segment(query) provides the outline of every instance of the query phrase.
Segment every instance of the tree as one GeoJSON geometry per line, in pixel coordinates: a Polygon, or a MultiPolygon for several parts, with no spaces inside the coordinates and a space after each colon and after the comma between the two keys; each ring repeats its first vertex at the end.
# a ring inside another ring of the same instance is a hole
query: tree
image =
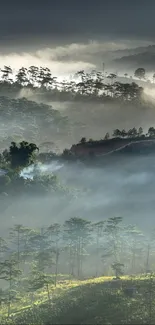
{"type": "Polygon", "coordinates": [[[110,134],[107,132],[104,138],[106,140],[108,140],[110,138],[110,134]]]}
{"type": "Polygon", "coordinates": [[[138,86],[136,83],[125,83],[115,82],[113,86],[114,86],[114,94],[116,98],[121,98],[126,101],[130,101],[133,100],[138,99],[140,98],[143,91],[143,88],[138,86]]]}
{"type": "Polygon", "coordinates": [[[9,66],[4,66],[3,70],[2,68],[1,71],[3,73],[2,78],[3,81],[8,82],[12,82],[12,78],[11,80],[10,75],[12,75],[13,71],[12,73],[12,68],[9,66]]]}
{"type": "Polygon", "coordinates": [[[5,260],[4,262],[0,262],[0,279],[7,281],[9,286],[8,293],[8,316],[10,315],[11,309],[11,303],[14,298],[13,283],[21,274],[21,269],[20,271],[17,267],[17,261],[12,259],[8,259],[10,260],[5,260]]]}
{"type": "Polygon", "coordinates": [[[141,127],[139,127],[138,131],[138,135],[140,138],[143,134],[143,128],[141,127]]]}
{"type": "Polygon", "coordinates": [[[42,87],[46,87],[51,86],[53,82],[54,82],[56,78],[54,78],[52,77],[50,69],[42,67],[41,66],[39,71],[38,78],[38,84],[42,87]]]}
{"type": "Polygon", "coordinates": [[[15,142],[12,142],[8,152],[7,161],[11,162],[10,163],[11,168],[16,169],[16,168],[25,167],[34,162],[34,153],[39,149],[34,143],[30,143],[23,141],[21,141],[18,146],[15,142]]]}
{"type": "Polygon", "coordinates": [[[120,232],[121,228],[120,224],[122,223],[122,218],[120,217],[112,217],[114,218],[109,218],[107,221],[106,227],[105,228],[105,232],[108,236],[109,243],[111,252],[113,256],[114,260],[114,263],[118,263],[119,262],[120,246],[120,232]]]}
{"type": "Polygon", "coordinates": [[[75,77],[81,78],[80,79],[81,81],[76,84],[76,87],[78,91],[79,92],[83,95],[87,92],[87,88],[86,84],[87,80],[87,76],[84,71],[85,70],[80,70],[82,71],[78,71],[75,75],[75,77]]]}
{"type": "Polygon", "coordinates": [[[129,95],[131,100],[139,99],[138,100],[141,98],[143,92],[143,88],[138,86],[136,83],[132,82],[130,85],[129,90],[129,95]]]}
{"type": "Polygon", "coordinates": [[[115,274],[116,278],[122,275],[123,275],[123,270],[122,269],[124,266],[124,264],[120,263],[114,263],[112,264],[112,268],[115,272],[115,274]]]}
{"type": "Polygon", "coordinates": [[[121,132],[121,137],[124,138],[127,136],[127,133],[124,128],[121,132]]]}
{"type": "Polygon", "coordinates": [[[50,236],[50,244],[53,254],[54,252],[55,258],[55,287],[57,284],[58,266],[60,254],[61,248],[60,250],[59,244],[60,246],[61,234],[61,226],[59,224],[55,223],[56,224],[52,224],[49,228],[48,226],[47,234],[48,232],[50,236]]]}
{"type": "Polygon", "coordinates": [[[133,138],[131,137],[136,137],[138,133],[136,128],[135,127],[131,129],[127,132],[129,138],[130,137],[133,138]]]}
{"type": "Polygon", "coordinates": [[[4,255],[8,250],[8,245],[6,241],[7,240],[4,240],[1,236],[0,239],[0,260],[2,261],[4,257],[4,255]]]}
{"type": "MultiPolygon", "coordinates": [[[[25,243],[24,238],[25,240],[25,236],[27,233],[27,229],[29,229],[23,226],[24,225],[16,224],[18,225],[14,225],[13,229],[12,227],[9,234],[10,236],[10,240],[13,246],[15,247],[14,258],[17,262],[17,265],[19,271],[20,269],[20,264],[22,260],[23,247],[25,243]]],[[[19,283],[19,279],[18,277],[18,281],[19,283]]]]}
{"type": "Polygon", "coordinates": [[[134,76],[140,79],[145,79],[145,73],[146,73],[144,68],[139,68],[135,70],[134,76]]]}
{"type": "Polygon", "coordinates": [[[84,137],[82,138],[81,138],[80,142],[81,144],[85,144],[86,142],[86,138],[84,137]]]}
{"type": "Polygon", "coordinates": [[[143,255],[142,246],[142,242],[144,241],[144,237],[142,232],[135,226],[131,226],[129,225],[126,229],[126,236],[128,239],[128,243],[129,257],[131,260],[131,271],[133,274],[136,270],[138,263],[138,259],[140,258],[141,252],[143,255]]]}
{"type": "Polygon", "coordinates": [[[21,86],[25,86],[28,82],[27,73],[27,69],[23,67],[22,68],[21,67],[16,75],[16,80],[17,84],[19,84],[21,86]]]}
{"type": "Polygon", "coordinates": [[[117,75],[113,73],[110,74],[106,77],[111,80],[111,84],[112,83],[115,81],[113,80],[117,78],[117,75]]]}
{"type": "Polygon", "coordinates": [[[116,137],[121,137],[122,134],[120,130],[119,129],[115,129],[113,133],[113,136],[116,137]]]}
{"type": "Polygon", "coordinates": [[[98,276],[99,266],[99,252],[101,247],[100,246],[100,239],[102,239],[104,234],[105,227],[105,223],[104,221],[100,221],[92,225],[92,228],[93,230],[96,234],[96,277],[98,276]]]}
{"type": "Polygon", "coordinates": [[[40,272],[45,272],[47,268],[49,268],[53,262],[53,252],[51,248],[49,239],[47,235],[47,233],[44,229],[44,228],[39,229],[41,230],[34,230],[31,235],[31,232],[29,235],[29,239],[28,243],[29,251],[31,251],[33,260],[34,261],[33,266],[40,272]]]}
{"type": "Polygon", "coordinates": [[[150,127],[148,130],[148,133],[149,137],[154,137],[155,135],[155,128],[154,127],[150,127]]]}
{"type": "Polygon", "coordinates": [[[36,270],[33,270],[31,274],[31,279],[29,281],[28,291],[35,291],[43,288],[46,287],[48,300],[50,304],[51,299],[50,296],[50,292],[49,285],[53,285],[54,283],[54,282],[51,276],[36,270]]]}
{"type": "Polygon", "coordinates": [[[39,72],[39,68],[35,66],[30,66],[28,70],[29,83],[33,88],[35,84],[37,84],[39,72]]]}
{"type": "Polygon", "coordinates": [[[86,247],[90,239],[90,222],[80,218],[74,217],[67,220],[64,224],[64,233],[67,244],[69,251],[69,273],[73,275],[75,271],[75,267],[76,265],[77,274],[78,278],[81,275],[82,271],[83,261],[83,257],[86,253],[86,247]]]}

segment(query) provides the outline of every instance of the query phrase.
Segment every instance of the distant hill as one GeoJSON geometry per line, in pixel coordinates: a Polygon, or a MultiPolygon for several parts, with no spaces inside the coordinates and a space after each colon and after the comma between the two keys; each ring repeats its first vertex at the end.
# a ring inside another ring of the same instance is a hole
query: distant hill
{"type": "Polygon", "coordinates": [[[155,155],[155,138],[154,140],[150,140],[138,141],[133,142],[128,144],[123,147],[119,148],[117,151],[117,153],[122,154],[141,154],[145,155],[154,153],[155,155]]]}
{"type": "Polygon", "coordinates": [[[71,147],[71,152],[76,154],[77,155],[82,156],[89,155],[93,154],[97,156],[106,156],[112,154],[118,153],[127,154],[144,154],[155,153],[155,139],[153,138],[148,138],[144,136],[137,138],[128,138],[124,139],[118,138],[108,139],[110,140],[91,141],[84,143],[79,143],[71,147]]]}
{"type": "Polygon", "coordinates": [[[117,66],[117,68],[131,69],[135,69],[139,67],[143,67],[149,71],[150,72],[155,70],[155,46],[151,46],[153,47],[149,48],[144,52],[122,56],[121,58],[117,58],[113,60],[112,64],[117,66]]]}

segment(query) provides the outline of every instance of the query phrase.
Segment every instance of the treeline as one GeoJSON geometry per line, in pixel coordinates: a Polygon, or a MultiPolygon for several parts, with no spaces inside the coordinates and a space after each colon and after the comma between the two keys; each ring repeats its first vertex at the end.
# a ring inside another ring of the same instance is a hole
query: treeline
{"type": "Polygon", "coordinates": [[[114,137],[131,138],[144,136],[145,137],[154,137],[155,135],[155,128],[153,127],[149,127],[148,131],[145,135],[142,127],[139,127],[138,131],[135,127],[133,128],[132,128],[127,131],[124,128],[123,130],[115,129],[113,133],[113,137],[114,137]]]}
{"type": "Polygon", "coordinates": [[[6,88],[11,86],[12,90],[19,90],[25,87],[31,89],[41,89],[49,93],[55,94],[60,93],[71,94],[71,97],[82,96],[88,97],[92,96],[104,98],[112,98],[125,100],[129,101],[142,98],[141,97],[144,88],[138,86],[136,83],[122,83],[117,81],[117,75],[113,73],[108,74],[94,70],[89,73],[87,73],[83,70],[76,73],[71,80],[65,80],[60,81],[57,77],[53,76],[49,68],[30,66],[28,69],[23,67],[13,76],[13,69],[9,66],[4,66],[4,68],[0,70],[1,73],[0,88],[6,88]]]}
{"type": "MultiPolygon", "coordinates": [[[[11,142],[9,149],[5,149],[0,155],[0,166],[6,168],[8,168],[15,171],[15,172],[19,172],[23,168],[35,163],[38,159],[39,157],[38,152],[39,154],[39,149],[35,143],[30,143],[26,141],[22,141],[18,143],[14,141],[15,142],[11,142]]],[[[139,127],[139,129],[134,128],[132,128],[127,131],[125,129],[121,130],[119,129],[115,129],[110,137],[110,133],[106,133],[106,134],[103,140],[98,140],[89,139],[88,143],[89,142],[100,142],[104,140],[107,140],[111,138],[130,138],[136,139],[153,138],[155,137],[155,128],[153,127],[149,127],[148,131],[145,135],[142,127],[139,127]]],[[[55,158],[56,156],[60,158],[63,158],[65,153],[67,149],[65,149],[63,153],[58,155],[55,154],[51,152],[51,157],[55,158]]],[[[80,141],[81,145],[87,143],[87,139],[83,136],[80,141]]],[[[40,157],[44,156],[40,154],[40,157]]]]}
{"type": "MultiPolygon", "coordinates": [[[[137,130],[134,126],[134,128],[132,128],[127,131],[125,129],[121,130],[119,129],[115,129],[111,135],[108,131],[105,135],[104,139],[102,140],[93,140],[91,137],[88,141],[89,142],[99,142],[104,140],[108,140],[114,138],[124,138],[128,139],[132,138],[137,139],[141,139],[154,138],[155,136],[155,128],[153,127],[149,127],[148,131],[145,135],[142,127],[139,127],[137,130]]],[[[82,137],[80,141],[81,144],[83,144],[87,143],[87,140],[85,137],[82,137]]]]}
{"type": "Polygon", "coordinates": [[[149,272],[154,270],[155,235],[154,231],[148,236],[144,234],[135,226],[124,224],[121,217],[110,218],[104,221],[94,222],[77,217],[73,217],[61,224],[54,223],[47,227],[32,229],[19,224],[10,229],[8,239],[0,237],[0,277],[4,282],[5,291],[1,291],[0,299],[2,303],[2,298],[7,300],[9,308],[7,313],[10,313],[10,308],[11,302],[15,300],[18,291],[29,291],[33,292],[42,288],[46,288],[48,300],[49,298],[48,284],[57,285],[57,281],[60,280],[60,274],[64,274],[63,279],[68,278],[74,278],[83,279],[90,276],[109,275],[113,274],[118,277],[124,274],[133,274],[149,272]]]}

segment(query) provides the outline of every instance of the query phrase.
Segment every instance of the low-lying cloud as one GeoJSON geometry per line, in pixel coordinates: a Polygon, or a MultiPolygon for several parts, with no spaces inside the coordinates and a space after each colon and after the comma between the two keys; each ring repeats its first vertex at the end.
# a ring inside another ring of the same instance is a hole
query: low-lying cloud
{"type": "Polygon", "coordinates": [[[35,49],[37,50],[30,49],[26,51],[24,49],[23,51],[16,49],[12,51],[11,49],[6,53],[1,52],[0,55],[1,66],[3,67],[4,65],[11,66],[15,71],[23,66],[27,68],[33,65],[38,66],[49,67],[51,70],[53,75],[57,76],[73,74],[79,70],[91,70],[96,68],[101,70],[103,62],[107,62],[120,55],[118,50],[124,50],[134,48],[143,45],[143,46],[148,45],[148,42],[134,41],[125,40],[123,41],[94,41],[96,40],[83,43],[69,43],[64,45],[58,46],[49,45],[48,47],[43,47],[35,49]]]}
{"type": "Polygon", "coordinates": [[[50,175],[63,167],[63,164],[61,164],[57,161],[55,161],[49,164],[43,164],[39,163],[35,165],[34,164],[29,166],[25,168],[20,172],[20,176],[26,179],[32,179],[36,176],[39,176],[41,174],[46,175],[50,175]]]}
{"type": "Polygon", "coordinates": [[[109,163],[103,167],[98,168],[94,167],[86,167],[82,164],[79,165],[76,163],[69,164],[56,162],[55,165],[51,164],[49,173],[53,174],[53,171],[56,166],[61,168],[55,172],[58,176],[60,181],[71,189],[75,189],[80,194],[68,201],[67,199],[62,197],[56,193],[49,194],[45,197],[21,197],[19,202],[14,198],[3,215],[5,216],[5,225],[10,223],[22,223],[28,225],[48,225],[53,222],[65,222],[63,221],[77,215],[94,221],[103,220],[113,216],[120,216],[124,217],[124,221],[128,223],[135,223],[142,227],[148,227],[153,223],[155,206],[154,197],[155,182],[154,155],[147,157],[143,156],[139,157],[123,157],[113,163],[110,159],[109,163]],[[21,213],[21,205],[22,207],[22,216],[21,213]]]}

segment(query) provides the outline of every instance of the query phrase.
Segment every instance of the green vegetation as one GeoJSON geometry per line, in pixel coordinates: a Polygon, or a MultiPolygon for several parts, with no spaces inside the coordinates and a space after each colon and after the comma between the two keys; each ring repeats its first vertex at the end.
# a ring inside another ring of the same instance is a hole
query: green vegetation
{"type": "Polygon", "coordinates": [[[111,278],[99,278],[75,282],[76,281],[69,282],[66,280],[64,284],[59,284],[55,290],[52,286],[49,287],[51,299],[49,302],[45,296],[45,292],[41,291],[34,295],[32,305],[28,305],[28,299],[32,299],[27,295],[20,298],[20,302],[18,304],[18,308],[21,307],[19,311],[14,313],[8,318],[4,318],[5,310],[5,306],[3,309],[3,313],[2,324],[38,324],[36,325],[44,324],[120,324],[154,324],[155,318],[155,312],[154,303],[155,299],[154,292],[154,283],[152,284],[154,280],[154,276],[144,277],[132,279],[128,277],[125,277],[120,280],[119,286],[113,286],[115,281],[111,278]],[[137,293],[135,293],[126,289],[132,287],[136,288],[137,293]]]}
{"type": "Polygon", "coordinates": [[[34,229],[19,225],[15,225],[10,231],[8,238],[0,238],[0,252],[1,256],[0,269],[0,277],[3,287],[0,293],[2,324],[9,324],[64,324],[71,323],[75,324],[94,323],[116,324],[120,322],[124,324],[153,324],[155,317],[155,302],[154,287],[155,283],[154,268],[154,229],[150,238],[137,227],[124,224],[121,217],[116,217],[94,223],[78,217],[73,217],[61,224],[51,224],[51,226],[34,229]],[[124,274],[134,274],[130,277],[124,274]]]}

